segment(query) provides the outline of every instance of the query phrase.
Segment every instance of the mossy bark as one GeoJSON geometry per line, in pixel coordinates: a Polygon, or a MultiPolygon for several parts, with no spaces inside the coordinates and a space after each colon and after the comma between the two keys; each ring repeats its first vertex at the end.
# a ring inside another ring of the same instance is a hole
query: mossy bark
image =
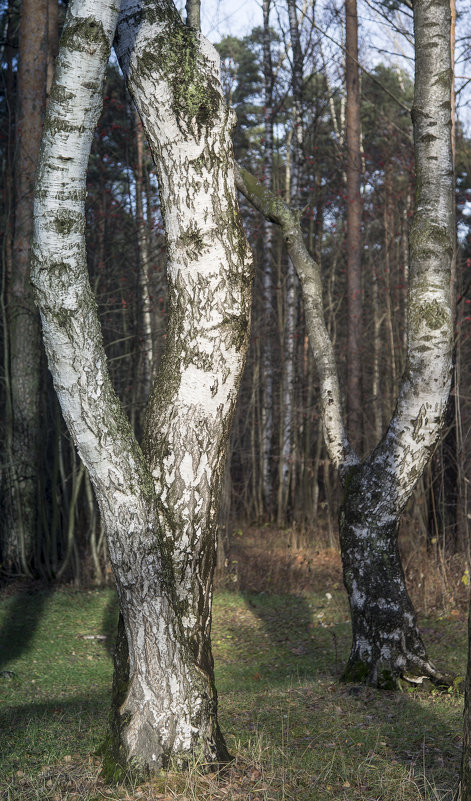
{"type": "Polygon", "coordinates": [[[149,776],[172,763],[183,765],[196,758],[202,768],[229,758],[217,721],[217,703],[210,643],[212,578],[215,558],[217,511],[228,436],[249,337],[251,282],[251,257],[241,224],[235,194],[230,133],[232,118],[222,99],[216,51],[200,36],[183,25],[171,2],[122,2],[116,47],[138,106],[158,169],[167,232],[170,309],[166,351],[150,398],[142,449],[139,445],[110,382],[93,293],[88,280],[84,238],[85,176],[91,141],[100,110],[103,75],[118,16],[115,0],[70,0],[46,122],[35,199],[36,234],[33,249],[33,277],[50,368],[66,422],[88,471],[99,503],[120,602],[121,619],[115,665],[111,730],[104,749],[104,768],[108,778],[149,776]]]}
{"type": "MultiPolygon", "coordinates": [[[[231,135],[233,118],[222,97],[217,53],[196,31],[184,26],[172,4],[163,0],[152,8],[138,0],[126,0],[122,5],[114,47],[140,114],[157,169],[168,244],[169,323],[161,367],[150,395],[142,446],[155,484],[162,535],[171,559],[180,631],[188,658],[187,669],[199,673],[201,686],[199,701],[190,702],[201,717],[192,721],[193,749],[207,763],[226,760],[229,756],[217,723],[217,705],[210,640],[211,618],[211,592],[217,540],[217,516],[229,430],[248,343],[252,271],[251,258],[241,224],[234,188],[231,135]],[[149,104],[149,97],[165,97],[167,103],[149,104]]],[[[162,755],[162,765],[171,757],[186,761],[176,750],[162,755]]],[[[125,742],[129,723],[121,717],[121,736],[125,742]]],[[[129,694],[126,703],[128,710],[134,703],[129,694]]],[[[158,653],[151,669],[157,671],[158,653]]]]}

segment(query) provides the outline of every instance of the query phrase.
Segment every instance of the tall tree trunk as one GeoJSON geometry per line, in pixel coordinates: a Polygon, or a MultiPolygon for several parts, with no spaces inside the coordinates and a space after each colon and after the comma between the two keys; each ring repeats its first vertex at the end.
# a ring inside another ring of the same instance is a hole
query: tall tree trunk
{"type": "Polygon", "coordinates": [[[17,91],[15,189],[15,224],[13,246],[13,267],[8,294],[10,361],[10,405],[11,419],[7,421],[7,436],[10,458],[8,486],[4,489],[10,493],[8,524],[5,528],[4,559],[7,568],[30,574],[35,546],[38,515],[39,438],[40,342],[39,317],[34,303],[29,270],[30,247],[33,230],[33,188],[38,158],[46,96],[48,12],[48,0],[22,0],[20,11],[17,91]]]}
{"type": "Polygon", "coordinates": [[[361,143],[360,120],[360,79],[358,61],[358,21],[356,0],[345,0],[346,28],[346,119],[347,187],[347,286],[348,318],[347,345],[347,408],[348,430],[354,446],[361,449],[363,421],[362,408],[362,285],[361,277],[362,263],[361,230],[362,203],[361,198],[361,143]]]}
{"type": "MultiPolygon", "coordinates": [[[[273,258],[272,248],[273,230],[271,223],[264,218],[263,225],[263,252],[262,259],[263,281],[263,344],[262,359],[263,381],[262,422],[262,464],[265,513],[272,518],[273,471],[272,453],[274,400],[273,393],[273,340],[275,328],[274,323],[273,258]]],[[[263,53],[264,75],[264,185],[272,191],[273,175],[273,71],[272,64],[269,19],[271,0],[263,0],[263,53]]]]}
{"type": "Polygon", "coordinates": [[[93,484],[101,512],[120,601],[120,622],[114,673],[111,734],[106,751],[105,770],[111,776],[124,769],[143,774],[158,772],[172,758],[183,764],[196,754],[204,764],[227,759],[227,749],[219,730],[210,643],[212,577],[215,558],[217,512],[229,431],[248,342],[252,265],[235,198],[230,132],[234,117],[223,101],[217,53],[203,37],[184,25],[170,0],[123,0],[114,45],[138,108],[157,167],[168,241],[169,317],[165,352],[150,400],[141,451],[110,382],[95,305],[88,279],[83,236],[85,173],[93,132],[99,115],[104,71],[119,14],[112,0],[72,0],[69,7],[45,129],[35,202],[34,280],[50,368],[66,422],[93,484]]]}
{"type": "Polygon", "coordinates": [[[411,606],[408,602],[397,547],[397,529],[401,513],[429,457],[444,419],[451,378],[452,356],[452,319],[449,284],[454,235],[453,175],[450,130],[450,9],[440,3],[417,0],[414,4],[416,63],[413,115],[417,183],[416,204],[409,240],[410,252],[410,273],[408,315],[408,356],[395,413],[382,441],[365,463],[353,470],[347,480],[340,529],[345,582],[349,595],[353,629],[353,644],[346,675],[361,677],[374,684],[392,685],[401,676],[416,682],[421,675],[439,679],[441,675],[427,659],[411,606]]]}
{"type": "Polygon", "coordinates": [[[136,116],[135,124],[136,140],[136,167],[135,171],[136,187],[136,215],[138,251],[138,299],[137,306],[138,312],[137,335],[138,340],[136,374],[139,391],[138,403],[139,409],[143,409],[147,403],[150,393],[154,359],[153,347],[151,311],[151,305],[149,289],[149,262],[148,226],[144,214],[143,198],[144,186],[143,174],[144,168],[144,135],[140,121],[136,116]]]}
{"type": "MultiPolygon", "coordinates": [[[[295,395],[294,391],[296,350],[295,343],[297,319],[297,280],[294,266],[288,258],[286,274],[284,329],[283,378],[283,393],[282,398],[280,472],[277,516],[279,525],[283,525],[286,515],[290,483],[293,473],[293,430],[295,423],[295,395]]],[[[303,156],[303,133],[302,114],[303,92],[303,55],[301,47],[295,0],[288,0],[288,11],[292,52],[292,75],[293,119],[292,152],[290,171],[290,182],[287,188],[289,201],[294,205],[300,206],[301,175],[303,156]]]]}

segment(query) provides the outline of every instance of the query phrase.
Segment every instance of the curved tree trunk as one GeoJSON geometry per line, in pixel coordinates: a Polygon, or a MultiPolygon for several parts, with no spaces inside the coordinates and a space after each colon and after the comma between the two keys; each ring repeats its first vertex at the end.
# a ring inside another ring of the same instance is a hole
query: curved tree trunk
{"type": "Polygon", "coordinates": [[[346,482],[341,534],[345,579],[350,601],[353,630],[353,642],[347,673],[352,674],[365,673],[368,680],[374,684],[386,675],[394,682],[400,677],[418,673],[436,679],[444,678],[427,659],[407,595],[397,548],[397,532],[400,516],[431,454],[444,419],[451,381],[453,328],[449,282],[454,240],[453,171],[451,145],[451,124],[450,9],[444,3],[418,0],[414,4],[416,51],[416,71],[413,116],[417,182],[416,205],[409,239],[410,266],[407,361],[394,416],[382,441],[361,468],[356,468],[346,482]],[[378,570],[383,580],[378,582],[378,570]]]}
{"type": "Polygon", "coordinates": [[[73,0],[69,6],[47,117],[36,193],[33,274],[49,363],[64,416],[96,491],[119,595],[121,616],[115,663],[111,733],[105,751],[105,771],[110,777],[130,769],[144,776],[165,767],[171,758],[182,764],[196,756],[204,765],[229,758],[217,721],[217,704],[210,644],[212,575],[215,557],[217,512],[229,431],[248,342],[252,265],[235,198],[231,140],[232,114],[225,106],[219,82],[219,60],[212,46],[183,23],[170,0],[122,3],[115,46],[135,100],[157,165],[167,233],[170,310],[166,349],[150,399],[142,451],[110,383],[94,301],[88,280],[83,232],[85,176],[91,142],[100,109],[103,75],[119,12],[112,0],[73,0]]]}
{"type": "Polygon", "coordinates": [[[429,660],[417,625],[415,612],[407,592],[398,546],[398,533],[400,514],[388,505],[388,486],[390,480],[387,472],[367,464],[354,468],[349,475],[340,516],[340,538],[344,580],[349,599],[352,623],[352,647],[348,663],[343,675],[344,680],[359,681],[387,689],[394,689],[401,679],[417,684],[428,678],[443,682],[447,679],[429,660]]]}

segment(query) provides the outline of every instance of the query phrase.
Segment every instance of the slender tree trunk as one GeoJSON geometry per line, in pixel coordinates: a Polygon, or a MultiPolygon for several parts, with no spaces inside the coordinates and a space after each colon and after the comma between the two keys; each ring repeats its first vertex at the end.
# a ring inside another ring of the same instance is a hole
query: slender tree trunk
{"type": "Polygon", "coordinates": [[[356,0],[345,0],[346,26],[346,141],[347,163],[347,290],[348,312],[347,351],[347,409],[348,429],[354,446],[361,449],[363,420],[362,407],[362,282],[361,278],[362,262],[361,231],[362,204],[361,197],[361,142],[360,119],[360,80],[358,62],[358,21],[356,0]]]}
{"type": "Polygon", "coordinates": [[[385,322],[390,354],[390,364],[389,377],[391,389],[389,406],[388,411],[388,418],[391,414],[393,405],[397,394],[397,388],[396,351],[394,337],[393,308],[391,278],[392,265],[391,254],[393,242],[392,197],[392,165],[390,161],[385,168],[383,221],[384,231],[384,267],[385,303],[386,309],[385,318],[385,322]]]}
{"type": "Polygon", "coordinates": [[[147,222],[144,217],[143,198],[144,184],[143,180],[144,160],[144,136],[141,124],[136,115],[135,129],[136,133],[136,205],[138,252],[138,316],[137,333],[138,343],[137,380],[139,387],[139,408],[144,408],[147,403],[150,393],[154,359],[152,333],[151,304],[149,290],[149,252],[147,230],[147,222]]]}
{"type": "Polygon", "coordinates": [[[8,406],[11,416],[7,423],[8,451],[10,455],[9,478],[6,489],[10,496],[8,523],[5,528],[4,559],[7,568],[30,574],[36,541],[38,513],[38,500],[40,401],[40,340],[39,317],[34,304],[29,272],[30,247],[33,230],[33,188],[38,158],[46,96],[47,58],[48,0],[22,0],[20,11],[16,130],[15,199],[15,222],[13,246],[13,267],[8,294],[10,361],[10,383],[11,400],[8,406]]]}
{"type": "Polygon", "coordinates": [[[54,75],[55,64],[55,60],[57,56],[59,41],[58,1],[59,0],[48,0],[48,36],[47,75],[47,98],[49,98],[50,91],[54,75]]]}
{"type": "MultiPolygon", "coordinates": [[[[274,319],[273,274],[273,255],[272,250],[273,228],[270,222],[264,218],[263,225],[263,252],[262,259],[263,281],[263,331],[264,329],[262,362],[263,378],[262,424],[262,458],[263,484],[265,511],[270,519],[272,516],[273,472],[272,452],[273,430],[273,409],[274,405],[273,388],[273,339],[275,330],[274,319]]],[[[273,181],[273,74],[271,52],[269,17],[271,0],[263,0],[263,52],[264,74],[264,185],[271,190],[273,181]]]]}
{"type": "Polygon", "coordinates": [[[379,441],[383,430],[382,413],[382,400],[380,388],[381,381],[380,358],[380,347],[381,341],[380,337],[382,321],[380,315],[378,291],[378,280],[376,270],[376,265],[372,262],[371,267],[372,316],[373,314],[373,341],[372,345],[373,351],[372,374],[372,395],[373,417],[373,430],[375,442],[379,441]]]}
{"type": "MultiPolygon", "coordinates": [[[[293,430],[295,423],[295,394],[294,390],[297,312],[297,279],[293,263],[288,259],[286,274],[285,314],[284,318],[283,391],[282,399],[280,467],[277,517],[279,526],[285,521],[289,494],[290,483],[293,473],[293,430]]],[[[302,114],[303,92],[303,55],[301,47],[295,0],[288,0],[288,11],[292,51],[292,80],[293,114],[292,154],[289,171],[290,179],[287,185],[288,199],[294,205],[300,205],[301,176],[303,153],[303,133],[302,114]]]]}
{"type": "Polygon", "coordinates": [[[204,38],[183,24],[171,1],[123,0],[114,46],[136,102],[157,167],[168,241],[169,323],[161,369],[150,398],[142,451],[111,385],[87,270],[83,235],[86,164],[100,108],[104,72],[119,13],[113,0],[72,0],[69,6],[45,128],[35,202],[34,280],[49,364],[65,418],[97,496],[119,595],[121,612],[114,673],[111,734],[105,750],[105,772],[111,777],[127,769],[141,775],[157,772],[173,758],[182,765],[196,755],[204,765],[227,759],[227,749],[219,730],[210,643],[212,574],[214,569],[218,505],[228,437],[249,336],[252,265],[235,198],[231,138],[232,115],[222,99],[217,52],[204,38]]]}

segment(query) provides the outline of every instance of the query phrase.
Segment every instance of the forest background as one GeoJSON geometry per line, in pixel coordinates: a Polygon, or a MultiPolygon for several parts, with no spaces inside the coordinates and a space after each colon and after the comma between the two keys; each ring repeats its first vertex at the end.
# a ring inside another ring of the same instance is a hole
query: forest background
{"type": "MultiPolygon", "coordinates": [[[[3,189],[0,201],[2,257],[1,312],[2,380],[0,390],[2,438],[1,573],[98,584],[111,579],[104,537],[89,480],[64,425],[39,340],[39,331],[22,327],[33,312],[18,289],[18,260],[28,247],[18,246],[18,223],[32,199],[25,186],[18,191],[18,115],[16,91],[19,3],[11,1],[1,12],[3,87],[0,99],[3,189]],[[15,373],[28,373],[19,342],[36,335],[39,369],[34,392],[15,373]],[[23,418],[34,403],[35,426],[23,418]]],[[[251,345],[233,426],[221,513],[218,573],[237,568],[231,556],[232,535],[248,524],[289,531],[292,544],[336,548],[340,487],[324,446],[315,367],[308,343],[299,288],[289,268],[279,232],[243,202],[244,221],[255,257],[256,268],[251,345]]],[[[304,5],[299,17],[302,70],[302,141],[297,142],[292,82],[292,56],[287,9],[280,4],[271,9],[271,108],[267,111],[262,24],[243,37],[223,36],[219,42],[224,90],[238,117],[233,139],[237,161],[263,180],[269,162],[274,190],[299,208],[307,246],[322,268],[327,326],[335,348],[343,388],[347,386],[348,329],[347,325],[346,164],[345,122],[346,116],[344,7],[304,5]],[[267,137],[267,112],[273,131],[273,142],[267,137]]],[[[361,418],[348,431],[363,456],[378,441],[393,410],[404,365],[408,256],[407,239],[415,188],[410,108],[413,88],[410,72],[411,15],[406,5],[384,4],[374,9],[366,2],[360,11],[360,64],[365,50],[367,68],[361,70],[361,286],[363,326],[360,353],[361,418]],[[371,31],[383,29],[380,40],[371,31]]],[[[165,247],[157,184],[147,146],[116,63],[109,63],[103,113],[97,129],[88,175],[87,228],[90,279],[97,297],[106,350],[114,385],[138,434],[142,427],[142,414],[165,339],[166,312],[165,247]]],[[[469,117],[469,36],[465,30],[466,8],[458,8],[456,46],[456,204],[458,243],[456,266],[456,323],[454,382],[445,426],[439,444],[403,518],[401,543],[416,555],[407,561],[415,572],[419,550],[442,572],[458,553],[455,572],[461,579],[469,563],[470,385],[471,284],[471,209],[469,117]]],[[[56,13],[55,36],[49,36],[49,61],[52,66],[64,5],[50,2],[56,13]]],[[[263,531],[263,549],[269,551],[270,528],[263,531]]]]}
{"type": "MultiPolygon", "coordinates": [[[[356,378],[358,418],[345,389],[349,434],[362,455],[366,455],[382,434],[391,415],[404,365],[408,238],[415,188],[410,108],[413,88],[408,64],[411,20],[407,6],[384,5],[375,10],[375,22],[391,31],[389,39],[378,43],[378,57],[371,57],[371,7],[366,3],[359,14],[364,43],[361,49],[361,191],[353,201],[345,190],[347,172],[344,7],[321,9],[307,3],[299,11],[300,42],[295,54],[285,6],[272,6],[271,65],[267,63],[261,26],[238,38],[227,34],[216,43],[221,56],[224,91],[238,114],[234,140],[237,161],[267,183],[267,170],[275,192],[299,209],[307,246],[322,268],[327,323],[339,363],[343,388],[349,387],[348,272],[347,205],[356,203],[362,219],[360,308],[363,321],[356,378]],[[293,80],[295,64],[302,64],[302,92],[293,80]]],[[[340,583],[337,526],[341,490],[324,447],[315,366],[310,352],[299,288],[283,251],[281,235],[243,202],[243,214],[256,262],[251,345],[233,428],[220,517],[218,584],[244,591],[308,593],[326,581],[328,601],[340,583]]],[[[90,482],[65,427],[45,363],[27,282],[20,285],[28,259],[21,226],[32,200],[31,187],[19,180],[22,141],[29,172],[34,178],[35,165],[17,90],[19,3],[12,0],[2,8],[2,50],[1,139],[3,183],[0,212],[2,216],[2,380],[1,571],[7,587],[19,577],[80,587],[112,583],[106,545],[90,482]],[[30,372],[23,358],[22,344],[36,339],[37,364],[30,372]]],[[[103,114],[98,126],[89,170],[87,206],[89,273],[96,295],[113,382],[138,435],[143,429],[143,411],[164,345],[168,302],[165,275],[166,248],[156,180],[145,139],[116,64],[110,62],[103,114]]],[[[458,239],[455,279],[456,309],[455,362],[452,394],[442,438],[403,518],[401,536],[403,563],[417,610],[461,616],[466,607],[469,576],[469,359],[471,260],[469,147],[467,106],[469,39],[465,27],[467,8],[458,8],[456,46],[456,208],[458,239]]],[[[49,1],[48,77],[42,89],[46,100],[65,5],[49,1]]],[[[291,652],[303,657],[305,646],[293,641],[291,652]]]]}

